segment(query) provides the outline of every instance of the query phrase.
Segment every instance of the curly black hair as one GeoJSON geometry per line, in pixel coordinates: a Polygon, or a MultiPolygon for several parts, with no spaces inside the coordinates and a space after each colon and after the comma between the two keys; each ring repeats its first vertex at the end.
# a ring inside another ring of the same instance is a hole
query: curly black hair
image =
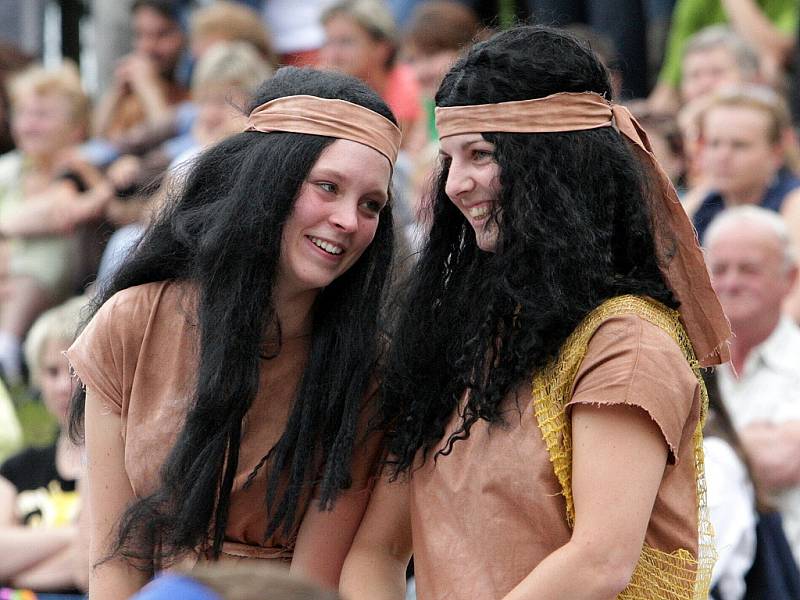
{"type": "MultiPolygon", "coordinates": [[[[449,164],[444,158],[433,192],[431,234],[403,294],[385,370],[381,399],[383,426],[388,433],[389,462],[395,475],[412,467],[420,450],[424,461],[436,446],[436,456],[450,453],[455,442],[469,437],[471,427],[478,419],[502,424],[501,402],[516,386],[555,357],[562,344],[587,313],[609,298],[624,294],[646,295],[674,308],[678,305],[662,276],[654,242],[653,221],[659,218],[650,208],[649,180],[628,143],[611,127],[592,130],[544,134],[482,133],[494,145],[501,189],[493,218],[499,231],[495,253],[485,253],[477,247],[473,229],[445,193],[449,164]],[[466,391],[460,425],[444,444],[441,438],[466,391]]],[[[611,90],[607,72],[592,52],[567,33],[545,27],[520,26],[474,46],[446,75],[435,98],[438,106],[473,105],[538,98],[559,92],[595,92],[611,99],[611,90]]]]}

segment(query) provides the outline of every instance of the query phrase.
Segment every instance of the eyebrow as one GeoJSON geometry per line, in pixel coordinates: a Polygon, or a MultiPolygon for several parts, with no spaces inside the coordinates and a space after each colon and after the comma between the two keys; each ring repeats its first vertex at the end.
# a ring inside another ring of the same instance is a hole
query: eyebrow
{"type": "MultiPolygon", "coordinates": [[[[481,136],[482,137],[464,141],[455,149],[462,150],[474,144],[479,143],[486,143],[492,145],[492,143],[485,139],[481,136]]],[[[439,154],[442,155],[449,156],[440,146],[439,150],[439,154]]]]}
{"type": "MultiPolygon", "coordinates": [[[[330,168],[322,167],[314,167],[309,173],[309,178],[312,174],[316,177],[322,177],[339,180],[340,181],[349,182],[351,178],[339,171],[330,168]]],[[[388,189],[384,190],[376,186],[374,189],[361,195],[363,196],[378,195],[383,201],[388,201],[389,196],[388,189]]],[[[391,179],[388,185],[391,186],[391,179]]]]}

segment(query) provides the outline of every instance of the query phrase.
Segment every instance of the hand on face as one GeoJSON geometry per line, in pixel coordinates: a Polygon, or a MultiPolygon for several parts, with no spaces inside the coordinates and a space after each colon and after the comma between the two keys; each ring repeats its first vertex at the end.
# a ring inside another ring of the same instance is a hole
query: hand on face
{"type": "Polygon", "coordinates": [[[450,199],[462,213],[474,230],[478,247],[486,252],[495,252],[498,232],[498,225],[494,215],[500,188],[499,181],[500,168],[494,158],[494,144],[487,141],[478,133],[447,136],[440,141],[440,153],[450,163],[445,191],[450,199]]]}
{"type": "Polygon", "coordinates": [[[387,202],[391,171],[390,163],[384,156],[373,149],[353,141],[339,139],[330,144],[322,153],[303,183],[290,216],[283,228],[282,241],[277,287],[286,295],[324,288],[355,264],[372,241],[377,230],[381,211],[387,202]]]}
{"type": "Polygon", "coordinates": [[[129,86],[134,89],[138,88],[144,85],[157,83],[158,79],[158,75],[155,64],[147,56],[136,54],[131,54],[122,59],[117,67],[115,73],[118,83],[129,86]]]}

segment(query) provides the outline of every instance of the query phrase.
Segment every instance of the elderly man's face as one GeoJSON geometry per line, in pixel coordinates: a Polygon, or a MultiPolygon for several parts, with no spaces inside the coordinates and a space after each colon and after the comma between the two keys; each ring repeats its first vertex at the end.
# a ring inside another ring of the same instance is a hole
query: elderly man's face
{"type": "Polygon", "coordinates": [[[776,321],[780,314],[783,301],[791,290],[794,280],[794,271],[786,264],[781,246],[775,234],[764,225],[740,222],[728,224],[714,236],[707,248],[706,260],[710,270],[713,286],[731,323],[734,334],[745,335],[752,329],[762,328],[763,324],[776,321]]]}

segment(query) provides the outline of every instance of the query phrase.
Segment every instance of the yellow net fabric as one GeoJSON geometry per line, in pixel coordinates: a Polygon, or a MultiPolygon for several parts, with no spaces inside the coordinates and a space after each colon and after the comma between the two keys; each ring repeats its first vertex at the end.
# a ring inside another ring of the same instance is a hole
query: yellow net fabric
{"type": "Polygon", "coordinates": [[[698,509],[699,557],[694,557],[688,550],[682,549],[669,553],[655,549],[645,544],[629,584],[617,598],[624,600],[707,600],[712,568],[716,558],[713,542],[713,531],[708,518],[702,440],[702,428],[706,415],[708,400],[692,345],[680,321],[678,313],[651,299],[628,295],[608,300],[587,315],[562,346],[558,358],[534,376],[532,384],[533,405],[536,417],[566,502],[566,518],[571,528],[574,523],[574,508],[571,484],[571,464],[572,460],[571,425],[566,416],[564,408],[569,399],[573,383],[586,352],[589,341],[599,326],[610,317],[633,313],[668,333],[682,350],[700,385],[701,395],[701,414],[694,436],[694,445],[697,504],[698,509]]]}

